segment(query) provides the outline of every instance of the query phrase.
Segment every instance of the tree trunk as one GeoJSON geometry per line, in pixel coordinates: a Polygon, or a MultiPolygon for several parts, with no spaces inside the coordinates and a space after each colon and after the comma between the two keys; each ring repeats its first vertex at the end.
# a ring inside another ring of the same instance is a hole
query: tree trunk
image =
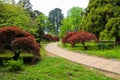
{"type": "Polygon", "coordinates": [[[120,36],[116,36],[116,41],[115,39],[116,43],[116,44],[120,45],[120,36]]]}
{"type": "Polygon", "coordinates": [[[19,57],[21,52],[15,52],[15,55],[13,56],[13,60],[18,60],[19,57]]]}
{"type": "Polygon", "coordinates": [[[84,41],[82,41],[82,44],[85,50],[88,50],[87,46],[86,46],[84,41]]]}
{"type": "Polygon", "coordinates": [[[18,59],[20,55],[21,51],[18,51],[18,52],[13,49],[9,46],[8,49],[12,51],[13,51],[14,55],[15,54],[12,58],[14,59],[12,60],[18,60],[18,59]]]}
{"type": "Polygon", "coordinates": [[[73,44],[72,42],[71,47],[74,48],[75,46],[74,42],[73,44]]]}

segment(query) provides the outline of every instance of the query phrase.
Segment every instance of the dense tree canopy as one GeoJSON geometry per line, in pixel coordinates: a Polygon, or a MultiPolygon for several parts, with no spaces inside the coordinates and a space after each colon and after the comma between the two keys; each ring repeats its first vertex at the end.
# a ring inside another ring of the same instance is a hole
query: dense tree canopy
{"type": "MultiPolygon", "coordinates": [[[[115,33],[117,36],[117,37],[114,35],[112,36],[118,38],[118,35],[120,36],[119,33],[120,35],[119,29],[120,31],[120,28],[116,28],[116,31],[115,28],[112,27],[116,27],[114,26],[119,27],[117,24],[119,23],[120,13],[120,7],[119,3],[120,5],[120,0],[90,0],[90,1],[87,8],[86,9],[84,19],[82,22],[82,29],[93,33],[96,34],[96,35],[99,39],[101,32],[103,35],[104,29],[105,31],[109,31],[110,29],[110,32],[115,33]],[[110,27],[109,30],[108,29],[107,27],[110,27]],[[115,32],[118,31],[118,33],[115,32]]],[[[116,39],[118,40],[120,39],[116,39]]]]}
{"type": "Polygon", "coordinates": [[[27,15],[23,8],[14,4],[13,6],[13,4],[1,3],[0,4],[1,8],[0,6],[0,27],[7,26],[18,26],[24,29],[26,29],[24,28],[29,26],[27,24],[29,23],[30,19],[30,18],[28,14],[27,15]]]}
{"type": "Polygon", "coordinates": [[[83,14],[83,9],[79,7],[72,7],[68,12],[68,13],[67,17],[70,17],[72,20],[72,22],[74,26],[73,30],[77,30],[75,31],[79,30],[77,29],[82,20],[83,14]]]}
{"type": "Polygon", "coordinates": [[[60,29],[60,35],[62,38],[64,34],[65,35],[67,32],[72,31],[78,31],[78,27],[80,24],[82,20],[83,14],[82,16],[83,12],[83,9],[79,7],[75,7],[71,8],[68,12],[67,17],[63,19],[61,28],[60,29]]]}
{"type": "Polygon", "coordinates": [[[62,10],[58,8],[54,8],[56,9],[50,11],[49,14],[49,19],[52,24],[52,28],[54,33],[57,34],[58,34],[59,27],[61,26],[61,22],[63,18],[62,10]]]}

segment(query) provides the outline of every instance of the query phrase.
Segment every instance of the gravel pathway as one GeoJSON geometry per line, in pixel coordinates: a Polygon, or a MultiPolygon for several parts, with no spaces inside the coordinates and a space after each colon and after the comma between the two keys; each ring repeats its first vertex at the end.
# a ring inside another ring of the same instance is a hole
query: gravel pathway
{"type": "Polygon", "coordinates": [[[83,54],[82,54],[75,52],[70,51],[63,49],[60,48],[56,45],[59,43],[55,42],[57,43],[52,43],[47,45],[45,48],[45,50],[53,54],[69,60],[75,62],[85,65],[95,68],[106,71],[115,73],[120,74],[120,61],[118,61],[107,59],[96,57],[83,54]]]}

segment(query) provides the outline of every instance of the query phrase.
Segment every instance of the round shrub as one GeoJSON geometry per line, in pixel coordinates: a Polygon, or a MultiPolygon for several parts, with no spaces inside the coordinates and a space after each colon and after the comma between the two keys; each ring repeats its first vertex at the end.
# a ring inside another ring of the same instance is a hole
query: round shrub
{"type": "Polygon", "coordinates": [[[2,27],[4,28],[0,28],[0,50],[11,50],[15,55],[13,57],[14,60],[17,60],[18,59],[21,52],[26,51],[32,53],[34,56],[35,58],[36,56],[40,58],[40,54],[39,53],[40,49],[40,45],[36,42],[34,36],[29,33],[28,32],[17,27],[2,27]]]}

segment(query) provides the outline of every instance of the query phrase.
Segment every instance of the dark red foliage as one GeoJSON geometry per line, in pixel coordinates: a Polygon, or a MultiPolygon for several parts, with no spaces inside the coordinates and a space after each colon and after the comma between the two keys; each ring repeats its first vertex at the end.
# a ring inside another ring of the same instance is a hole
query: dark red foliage
{"type": "Polygon", "coordinates": [[[62,43],[66,43],[66,42],[71,44],[72,46],[73,47],[74,47],[76,43],[82,43],[85,49],[87,49],[85,45],[85,41],[86,42],[93,40],[97,41],[97,39],[95,35],[91,33],[83,31],[79,31],[81,32],[73,32],[69,33],[63,38],[64,42],[62,43]]]}
{"type": "Polygon", "coordinates": [[[41,39],[44,41],[48,42],[52,41],[52,35],[48,34],[45,34],[41,36],[41,39]]]}
{"type": "Polygon", "coordinates": [[[65,44],[65,43],[69,43],[68,39],[73,35],[77,34],[79,32],[68,32],[62,39],[62,43],[65,44]]]}
{"type": "Polygon", "coordinates": [[[33,37],[23,37],[21,38],[16,38],[16,39],[12,41],[10,46],[15,49],[19,49],[24,51],[25,50],[29,51],[27,52],[32,52],[34,54],[38,56],[41,56],[37,53],[39,53],[39,49],[40,47],[35,41],[33,37]]]}
{"type": "Polygon", "coordinates": [[[23,52],[21,51],[26,51],[30,52],[35,56],[40,56],[39,51],[40,47],[35,41],[35,40],[34,36],[27,32],[17,27],[2,27],[4,28],[0,28],[0,49],[4,50],[8,49],[13,51],[15,54],[15,55],[19,52],[17,51],[23,52]]]}
{"type": "Polygon", "coordinates": [[[52,36],[52,41],[55,42],[59,41],[59,37],[58,36],[54,36],[53,38],[52,36]]]}

